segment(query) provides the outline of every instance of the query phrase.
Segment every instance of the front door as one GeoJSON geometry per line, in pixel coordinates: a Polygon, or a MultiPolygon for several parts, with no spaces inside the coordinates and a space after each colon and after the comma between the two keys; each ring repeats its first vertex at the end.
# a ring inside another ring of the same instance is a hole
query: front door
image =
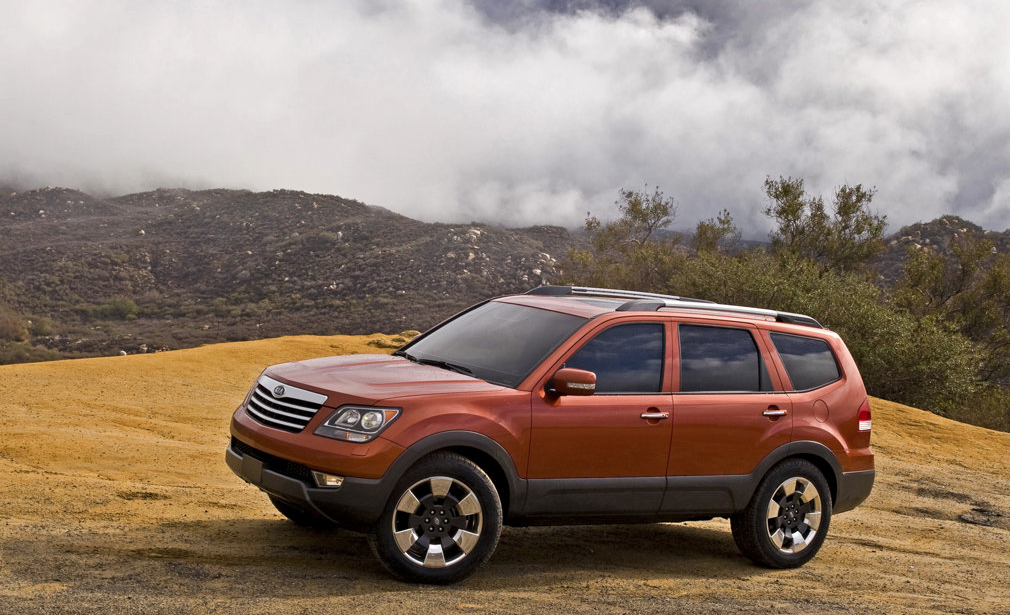
{"type": "Polygon", "coordinates": [[[544,395],[542,389],[533,392],[531,448],[529,465],[530,513],[549,514],[553,510],[577,510],[587,514],[645,513],[657,511],[662,499],[669,456],[672,420],[672,395],[668,392],[669,336],[666,324],[659,319],[650,321],[633,321],[601,327],[587,335],[587,340],[570,354],[559,367],[572,367],[591,371],[597,375],[597,392],[590,397],[564,396],[553,399],[544,395]]]}

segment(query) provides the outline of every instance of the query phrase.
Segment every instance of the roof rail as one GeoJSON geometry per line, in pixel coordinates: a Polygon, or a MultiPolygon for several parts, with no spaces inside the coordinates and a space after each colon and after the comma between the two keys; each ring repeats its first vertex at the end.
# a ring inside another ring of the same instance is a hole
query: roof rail
{"type": "Polygon", "coordinates": [[[534,295],[561,296],[591,296],[620,299],[639,299],[670,300],[710,304],[714,302],[700,299],[653,293],[592,287],[562,286],[541,286],[530,290],[525,294],[534,295]]]}
{"type": "Polygon", "coordinates": [[[808,326],[816,328],[824,328],[816,319],[802,314],[775,311],[766,309],[716,303],[705,300],[631,291],[586,287],[558,286],[543,286],[530,290],[525,294],[552,296],[593,296],[628,300],[617,308],[616,311],[656,311],[665,308],[702,311],[708,313],[719,314],[760,316],[780,322],[808,326]]]}

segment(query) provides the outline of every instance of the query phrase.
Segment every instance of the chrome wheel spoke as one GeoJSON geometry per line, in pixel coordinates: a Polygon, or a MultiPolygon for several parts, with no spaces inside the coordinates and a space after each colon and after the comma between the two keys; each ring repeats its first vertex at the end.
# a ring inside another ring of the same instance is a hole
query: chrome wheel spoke
{"type": "Polygon", "coordinates": [[[411,529],[409,528],[394,533],[394,538],[397,545],[401,552],[405,553],[410,550],[420,537],[411,529]]]}
{"type": "Polygon", "coordinates": [[[804,490],[800,498],[803,503],[815,502],[819,500],[819,494],[815,486],[808,482],[804,481],[805,485],[804,490]]]}
{"type": "Polygon", "coordinates": [[[446,477],[432,477],[429,481],[432,493],[437,498],[444,498],[449,492],[453,483],[453,479],[446,477]]]}
{"type": "Polygon", "coordinates": [[[799,531],[794,531],[791,536],[792,544],[791,552],[795,553],[796,552],[800,551],[807,546],[807,542],[803,535],[798,532],[799,531]]]}
{"type": "Polygon", "coordinates": [[[461,516],[462,515],[472,515],[481,513],[481,507],[479,502],[473,492],[469,492],[456,506],[461,516]]]}
{"type": "Polygon", "coordinates": [[[429,546],[422,565],[427,568],[441,568],[446,566],[446,562],[441,544],[430,544],[429,546]]]}
{"type": "Polygon", "coordinates": [[[459,530],[452,538],[456,544],[464,554],[468,554],[476,545],[479,539],[479,534],[463,530],[459,530]]]}
{"type": "Polygon", "coordinates": [[[409,514],[413,514],[420,505],[420,502],[411,490],[406,490],[399,500],[396,506],[396,511],[409,514]]]}
{"type": "Polygon", "coordinates": [[[786,497],[792,496],[796,491],[798,482],[798,478],[791,478],[783,483],[780,487],[786,497]]]}

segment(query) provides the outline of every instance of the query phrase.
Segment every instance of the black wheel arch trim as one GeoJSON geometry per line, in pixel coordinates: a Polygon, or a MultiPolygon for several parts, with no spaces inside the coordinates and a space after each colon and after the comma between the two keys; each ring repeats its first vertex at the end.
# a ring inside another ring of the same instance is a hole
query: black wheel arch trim
{"type": "Polygon", "coordinates": [[[393,462],[384,474],[382,481],[390,494],[396,482],[411,466],[424,457],[439,451],[452,451],[470,459],[488,475],[499,490],[503,513],[503,518],[507,519],[511,511],[523,511],[526,497],[526,481],[520,477],[511,457],[503,446],[493,439],[477,432],[458,430],[435,433],[417,441],[404,450],[393,462]],[[501,493],[500,481],[504,481],[508,493],[501,493]],[[491,468],[487,467],[487,461],[494,463],[496,467],[491,468]],[[467,451],[478,451],[477,458],[467,451]]]}
{"type": "Polygon", "coordinates": [[[813,462],[820,470],[824,471],[826,467],[829,471],[823,473],[830,487],[832,500],[837,499],[838,489],[842,479],[843,472],[835,454],[824,444],[814,441],[803,441],[789,442],[779,447],[763,459],[752,475],[755,475],[754,488],[773,466],[788,458],[797,457],[805,458],[813,462]]]}

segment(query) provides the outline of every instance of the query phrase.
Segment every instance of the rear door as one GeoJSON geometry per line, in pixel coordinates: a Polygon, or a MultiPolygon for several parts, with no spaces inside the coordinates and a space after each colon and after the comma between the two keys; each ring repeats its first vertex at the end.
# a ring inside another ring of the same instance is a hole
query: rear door
{"type": "Polygon", "coordinates": [[[672,443],[668,472],[671,477],[708,476],[712,477],[742,475],[752,472],[760,461],[774,449],[790,441],[793,423],[790,397],[782,389],[782,381],[770,358],[770,349],[756,328],[745,323],[730,325],[719,322],[688,321],[677,323],[675,328],[676,352],[672,443]]]}

